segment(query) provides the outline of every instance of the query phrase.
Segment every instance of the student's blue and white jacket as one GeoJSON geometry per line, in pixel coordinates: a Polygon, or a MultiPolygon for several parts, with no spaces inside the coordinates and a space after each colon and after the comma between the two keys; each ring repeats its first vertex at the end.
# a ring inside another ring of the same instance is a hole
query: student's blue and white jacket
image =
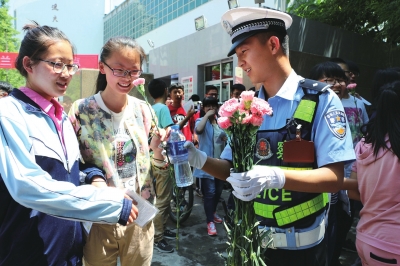
{"type": "MultiPolygon", "coordinates": [[[[131,202],[123,199],[122,193],[114,188],[98,189],[90,185],[80,185],[79,170],[79,151],[77,139],[71,124],[64,112],[62,127],[66,150],[65,155],[55,124],[47,114],[40,109],[38,105],[19,90],[14,89],[9,97],[0,99],[0,265],[82,265],[83,241],[83,233],[80,221],[89,221],[114,224],[118,222],[126,223],[131,207],[131,202]]],[[[90,176],[96,174],[87,169],[90,176]]]]}

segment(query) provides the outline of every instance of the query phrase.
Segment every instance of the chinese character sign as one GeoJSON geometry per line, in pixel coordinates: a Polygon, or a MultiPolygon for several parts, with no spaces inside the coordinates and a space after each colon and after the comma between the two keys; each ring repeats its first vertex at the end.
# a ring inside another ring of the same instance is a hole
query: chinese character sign
{"type": "Polygon", "coordinates": [[[184,86],[184,101],[188,101],[188,99],[193,93],[193,76],[188,76],[190,77],[183,77],[181,80],[181,82],[184,86]]]}
{"type": "Polygon", "coordinates": [[[14,63],[15,65],[15,61],[18,55],[18,53],[2,52],[0,52],[0,68],[11,69],[11,68],[15,68],[14,63]]]}

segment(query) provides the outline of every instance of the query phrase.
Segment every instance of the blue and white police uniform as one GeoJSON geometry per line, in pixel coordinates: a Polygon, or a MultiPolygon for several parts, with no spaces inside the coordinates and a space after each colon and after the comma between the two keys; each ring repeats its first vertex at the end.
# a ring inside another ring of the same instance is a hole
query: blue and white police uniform
{"type": "MultiPolygon", "coordinates": [[[[329,164],[341,162],[345,163],[355,159],[350,130],[347,123],[343,107],[340,100],[332,90],[329,89],[319,96],[319,100],[311,130],[311,139],[314,143],[315,147],[316,162],[315,167],[322,167],[329,164]]],[[[258,131],[272,131],[284,128],[287,123],[292,117],[301,99],[305,94],[302,87],[299,86],[299,81],[304,79],[293,70],[276,95],[268,99],[268,102],[272,108],[273,112],[272,116],[265,115],[263,123],[258,131]]],[[[292,250],[306,249],[318,245],[323,239],[327,218],[327,211],[325,210],[316,216],[314,222],[306,227],[297,228],[293,226],[283,228],[278,226],[271,227],[266,225],[266,229],[270,228],[273,233],[273,241],[272,248],[276,248],[292,250]]],[[[232,161],[232,150],[228,144],[221,155],[221,158],[232,161]]],[[[290,197],[283,188],[273,195],[281,197],[290,197]]],[[[271,156],[276,156],[277,150],[275,150],[276,145],[271,144],[270,149],[271,156]]],[[[265,99],[265,93],[263,87],[260,90],[258,97],[265,99]]],[[[314,94],[318,91],[312,90],[305,90],[310,94],[314,94]]]]}

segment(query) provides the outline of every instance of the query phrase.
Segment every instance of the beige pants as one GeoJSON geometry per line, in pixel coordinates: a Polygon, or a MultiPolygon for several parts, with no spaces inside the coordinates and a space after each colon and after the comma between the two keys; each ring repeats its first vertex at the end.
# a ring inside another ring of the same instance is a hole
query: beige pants
{"type": "Polygon", "coordinates": [[[135,266],[150,265],[152,260],[154,240],[154,227],[152,222],[142,228],[134,224],[129,225],[128,227],[117,224],[116,225],[100,224],[93,224],[89,234],[86,239],[86,243],[84,247],[84,262],[85,266],[115,266],[117,263],[117,257],[120,257],[121,266],[135,266]]]}
{"type": "Polygon", "coordinates": [[[156,179],[156,194],[157,194],[155,206],[159,209],[159,212],[153,220],[155,233],[154,237],[154,241],[158,242],[162,240],[169,214],[169,209],[171,197],[171,192],[173,184],[173,180],[170,180],[169,173],[169,169],[161,169],[153,165],[152,166],[152,171],[153,175],[156,179]]]}

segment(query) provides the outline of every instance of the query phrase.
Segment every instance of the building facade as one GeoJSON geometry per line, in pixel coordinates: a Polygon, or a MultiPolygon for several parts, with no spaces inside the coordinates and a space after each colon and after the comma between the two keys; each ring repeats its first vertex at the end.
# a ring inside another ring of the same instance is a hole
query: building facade
{"type": "MultiPolygon", "coordinates": [[[[238,2],[241,7],[255,7],[261,6],[283,10],[285,1],[279,0],[267,0],[261,4],[257,4],[258,0],[240,0],[236,1],[214,0],[160,0],[156,1],[146,0],[126,0],[104,17],[105,40],[111,36],[126,35],[135,38],[144,49],[148,56],[144,71],[153,74],[155,78],[163,78],[168,84],[174,82],[182,82],[185,86],[185,100],[194,93],[203,98],[206,85],[215,85],[219,90],[219,97],[221,101],[228,99],[231,86],[235,83],[243,83],[247,89],[254,86],[240,68],[237,67],[237,56],[227,57],[227,53],[231,45],[229,37],[220,25],[221,16],[229,9],[228,2],[238,2]]],[[[288,32],[289,37],[290,59],[293,69],[303,77],[307,77],[311,68],[316,64],[328,60],[333,57],[340,57],[357,63],[361,72],[357,89],[365,98],[369,98],[371,80],[376,69],[400,65],[400,51],[394,49],[385,43],[377,43],[366,37],[321,23],[292,15],[293,23],[288,32]]]]}
{"type": "Polygon", "coordinates": [[[75,46],[77,54],[99,54],[103,43],[103,21],[105,5],[103,0],[87,0],[83,1],[75,0],[64,1],[56,0],[10,0],[9,5],[9,14],[15,18],[14,25],[15,29],[21,33],[17,36],[21,41],[25,33],[22,30],[23,26],[33,20],[37,22],[41,25],[46,25],[56,27],[64,32],[75,46]]]}
{"type": "MultiPolygon", "coordinates": [[[[205,86],[214,84],[220,91],[220,100],[223,101],[229,98],[230,86],[237,82],[248,83],[246,87],[251,87],[250,81],[243,81],[240,77],[240,69],[235,77],[235,71],[233,58],[227,58],[226,54],[230,44],[228,35],[221,30],[220,19],[223,13],[229,9],[228,1],[216,0],[161,0],[157,1],[145,0],[126,0],[104,17],[104,42],[113,36],[124,35],[135,38],[144,49],[149,57],[143,71],[154,74],[154,78],[163,78],[168,84],[179,81],[185,85],[185,99],[196,93],[203,97],[205,86]],[[210,27],[215,29],[210,32],[210,27]]],[[[257,7],[253,0],[241,0],[239,5],[257,7]]],[[[274,0],[267,1],[263,5],[274,7],[274,0]]]]}

